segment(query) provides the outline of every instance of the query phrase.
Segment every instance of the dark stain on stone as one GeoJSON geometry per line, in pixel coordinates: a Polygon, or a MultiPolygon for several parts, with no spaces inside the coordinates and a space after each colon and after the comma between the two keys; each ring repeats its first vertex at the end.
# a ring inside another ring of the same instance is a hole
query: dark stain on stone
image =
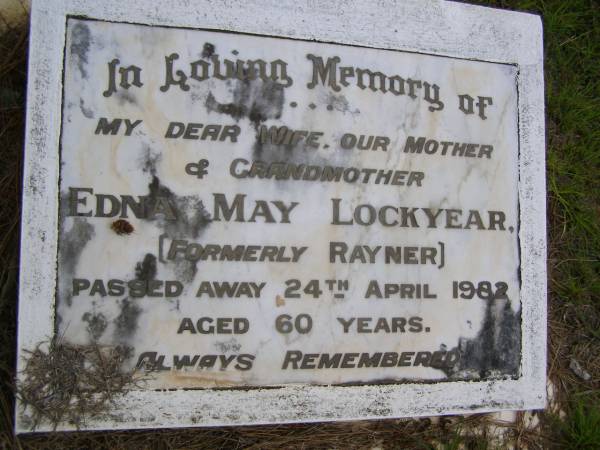
{"type": "Polygon", "coordinates": [[[266,81],[245,79],[243,80],[237,80],[233,92],[233,101],[230,103],[221,103],[216,100],[212,92],[208,94],[205,105],[209,112],[216,112],[228,115],[236,120],[246,117],[258,128],[259,124],[271,119],[280,119],[285,98],[283,86],[271,80],[266,81]]]}
{"type": "MultiPolygon", "coordinates": [[[[146,219],[152,221],[156,221],[158,225],[170,239],[178,239],[183,238],[190,239],[197,239],[201,233],[211,223],[211,218],[200,197],[196,196],[177,196],[167,187],[161,184],[160,179],[155,175],[153,175],[152,181],[149,185],[149,193],[147,197],[147,204],[150,209],[154,208],[155,203],[159,197],[166,199],[174,210],[175,220],[167,220],[163,218],[158,218],[146,219]]],[[[194,278],[197,272],[197,262],[192,262],[182,258],[175,261],[175,271],[177,275],[182,281],[191,282],[194,278]]]]}
{"type": "MultiPolygon", "coordinates": [[[[170,238],[178,238],[182,237],[197,238],[202,230],[211,222],[210,215],[204,206],[202,200],[197,196],[177,196],[167,187],[162,185],[158,177],[154,174],[152,181],[149,185],[149,193],[147,197],[147,202],[148,208],[153,209],[158,197],[161,197],[167,200],[175,212],[176,220],[164,220],[160,219],[160,226],[170,238]]],[[[148,219],[151,220],[159,220],[157,219],[148,219]]]]}
{"type": "Polygon", "coordinates": [[[215,52],[215,45],[211,43],[207,42],[203,45],[203,49],[202,54],[201,53],[202,58],[207,59],[211,57],[215,52]]]}
{"type": "MultiPolygon", "coordinates": [[[[83,250],[87,244],[95,235],[94,226],[89,223],[86,218],[76,217],[73,220],[73,224],[69,231],[64,232],[62,218],[59,233],[60,237],[59,244],[59,300],[66,302],[68,306],[71,306],[72,296],[72,288],[70,280],[75,274],[79,259],[83,250]]],[[[63,198],[62,205],[66,207],[67,200],[63,198]]]]}
{"type": "Polygon", "coordinates": [[[39,189],[38,185],[40,182],[38,178],[39,177],[34,174],[32,174],[29,178],[28,183],[28,187],[30,191],[33,195],[37,195],[39,191],[39,189]]]}
{"type": "Polygon", "coordinates": [[[80,109],[82,113],[86,118],[90,119],[94,118],[94,114],[92,109],[86,108],[84,102],[82,98],[80,98],[80,109]]]}
{"type": "Polygon", "coordinates": [[[511,377],[518,378],[521,358],[521,311],[513,312],[509,300],[505,298],[487,301],[485,314],[482,326],[476,337],[472,339],[460,338],[458,348],[461,358],[452,368],[443,370],[450,379],[491,379],[511,377]]]}
{"type": "Polygon", "coordinates": [[[138,325],[138,318],[142,311],[137,305],[129,300],[129,298],[126,298],[121,301],[120,308],[121,312],[114,321],[115,327],[115,335],[120,338],[129,338],[136,332],[138,325]]]}
{"type": "Polygon", "coordinates": [[[158,163],[162,160],[162,154],[159,152],[154,153],[152,147],[145,145],[143,149],[143,153],[140,164],[143,172],[145,173],[149,173],[154,176],[156,175],[157,171],[157,167],[158,163]]]}
{"type": "Polygon", "coordinates": [[[77,66],[83,79],[87,78],[87,72],[85,67],[88,62],[88,54],[90,46],[91,34],[89,27],[85,23],[78,22],[73,27],[71,33],[71,44],[70,49],[71,55],[75,55],[77,58],[77,66]]]}
{"type": "Polygon", "coordinates": [[[353,115],[361,112],[357,109],[352,110],[348,101],[344,95],[335,95],[330,93],[327,98],[326,103],[328,104],[327,109],[331,111],[334,110],[344,113],[349,113],[353,115]]]}
{"type": "Polygon", "coordinates": [[[181,257],[180,259],[174,261],[174,270],[176,275],[178,279],[184,282],[189,283],[193,281],[196,275],[197,271],[197,261],[190,261],[181,257]]]}
{"type": "Polygon", "coordinates": [[[217,112],[223,114],[229,115],[235,119],[238,120],[245,115],[245,109],[243,105],[239,105],[233,102],[225,104],[217,101],[210,91],[206,100],[206,106],[209,111],[217,112]]]}
{"type": "MultiPolygon", "coordinates": [[[[132,300],[128,298],[124,298],[120,303],[120,314],[114,319],[115,329],[114,333],[116,338],[121,341],[132,337],[135,333],[138,327],[138,319],[142,309],[132,300]]],[[[155,255],[147,252],[142,261],[136,263],[134,271],[136,280],[145,281],[155,280],[157,273],[157,259],[155,255]]]]}
{"type": "Polygon", "coordinates": [[[87,329],[89,334],[93,341],[97,341],[102,335],[106,329],[108,324],[105,316],[101,313],[95,313],[87,312],[82,316],[82,320],[88,324],[87,329]]]}
{"type": "Polygon", "coordinates": [[[133,104],[133,105],[137,104],[137,101],[135,97],[131,92],[120,89],[115,94],[120,106],[122,106],[126,103],[133,104]]]}
{"type": "MultiPolygon", "coordinates": [[[[252,149],[253,159],[268,163],[287,163],[324,166],[330,165],[334,166],[338,163],[333,159],[325,159],[317,154],[317,149],[309,147],[304,139],[295,144],[287,143],[273,143],[267,138],[265,142],[261,138],[260,128],[256,130],[255,141],[252,149]]],[[[289,187],[289,183],[284,181],[281,185],[284,188],[289,187]]],[[[320,143],[324,147],[326,141],[323,136],[320,143]]],[[[295,131],[294,129],[289,129],[289,133],[295,131]]],[[[270,128],[266,125],[261,125],[261,128],[265,127],[270,128]]],[[[278,127],[280,132],[283,127],[278,127]]]]}
{"type": "Polygon", "coordinates": [[[148,281],[152,280],[156,278],[157,270],[157,259],[155,255],[149,253],[144,256],[143,261],[137,263],[135,269],[135,278],[138,280],[148,281]]]}

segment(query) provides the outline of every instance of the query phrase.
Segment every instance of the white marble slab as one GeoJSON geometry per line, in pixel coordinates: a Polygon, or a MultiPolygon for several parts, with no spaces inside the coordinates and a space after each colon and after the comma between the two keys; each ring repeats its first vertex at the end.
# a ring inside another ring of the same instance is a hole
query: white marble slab
{"type": "Polygon", "coordinates": [[[64,51],[63,89],[41,87],[53,72],[30,85],[30,110],[43,112],[39,130],[30,114],[24,219],[24,264],[31,256],[32,236],[44,232],[41,258],[22,273],[21,317],[34,317],[30,296],[56,289],[43,324],[36,331],[21,320],[21,348],[30,347],[40,335],[58,333],[72,344],[130,347],[131,355],[122,368],[151,372],[151,382],[122,400],[139,405],[139,415],[116,404],[114,414],[89,422],[89,428],[255,423],[399,416],[535,407],[544,402],[544,285],[543,152],[542,88],[539,21],[531,16],[460,5],[408,3],[389,9],[379,3],[370,12],[399,19],[398,26],[380,28],[367,39],[358,31],[369,22],[360,3],[351,4],[346,23],[323,6],[294,10],[287,27],[277,20],[284,6],[266,3],[261,6],[277,29],[248,19],[264,17],[240,4],[210,19],[202,7],[161,6],[151,11],[114,3],[101,8],[85,2],[58,2],[48,19],[46,5],[34,4],[33,33],[34,66],[61,56],[45,47],[35,33],[46,19],[64,51]],[[430,28],[449,29],[460,22],[469,40],[454,37],[413,39],[419,16],[430,28]],[[185,393],[215,408],[209,419],[177,393],[153,389],[197,388],[185,393]],[[54,254],[57,267],[46,276],[36,266],[54,254]],[[494,24],[496,44],[482,49],[489,29],[483,24],[494,24]],[[44,202],[50,206],[47,220],[30,216],[44,202]],[[304,29],[296,25],[310,18],[327,26],[304,29]],[[51,171],[40,189],[37,164],[51,171]],[[144,405],[161,405],[147,420],[144,405]],[[33,146],[45,149],[42,157],[31,154],[33,146]],[[410,394],[408,404],[393,400],[410,394]]]}

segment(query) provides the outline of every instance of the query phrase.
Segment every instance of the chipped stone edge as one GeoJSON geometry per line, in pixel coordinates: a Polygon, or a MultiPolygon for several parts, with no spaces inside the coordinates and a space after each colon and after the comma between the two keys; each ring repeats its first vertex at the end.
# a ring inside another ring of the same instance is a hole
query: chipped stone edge
{"type": "MultiPolygon", "coordinates": [[[[59,164],[58,154],[61,116],[62,74],[66,16],[71,15],[114,21],[232,31],[408,51],[519,65],[519,176],[522,325],[522,375],[519,380],[354,386],[350,387],[290,386],[272,389],[229,390],[139,391],[129,393],[116,404],[110,415],[87,420],[85,429],[118,429],[261,424],[386,418],[544,408],[546,401],[546,217],[544,101],[542,24],[539,16],[451,2],[417,0],[364,2],[360,0],[267,0],[215,2],[204,0],[185,2],[174,0],[124,2],[119,0],[34,0],[31,17],[28,95],[23,198],[18,338],[18,371],[24,368],[24,349],[31,349],[54,334],[59,164]]],[[[15,426],[17,434],[31,431],[17,403],[15,426]]],[[[43,425],[35,431],[49,431],[49,425],[43,425]]],[[[71,429],[65,424],[60,430],[71,429]]]]}

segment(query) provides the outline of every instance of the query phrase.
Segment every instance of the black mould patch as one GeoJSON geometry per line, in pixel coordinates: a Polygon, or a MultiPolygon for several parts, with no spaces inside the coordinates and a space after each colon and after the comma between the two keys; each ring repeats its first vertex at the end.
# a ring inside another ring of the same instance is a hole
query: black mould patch
{"type": "Polygon", "coordinates": [[[84,102],[82,98],[80,98],[80,102],[79,106],[82,113],[86,118],[90,119],[94,118],[94,113],[92,109],[86,108],[84,102]]]}
{"type": "Polygon", "coordinates": [[[138,318],[142,311],[138,306],[127,298],[124,298],[120,304],[120,313],[114,321],[115,329],[115,334],[117,338],[129,338],[136,332],[138,325],[138,318]]]}
{"type": "Polygon", "coordinates": [[[88,332],[93,341],[97,341],[102,335],[106,329],[108,324],[106,317],[101,313],[97,313],[87,312],[82,316],[82,320],[88,324],[87,327],[88,332]]]}
{"type": "Polygon", "coordinates": [[[237,81],[233,90],[233,101],[230,103],[219,103],[210,91],[204,104],[209,112],[215,112],[228,115],[236,120],[246,117],[253,123],[256,129],[262,123],[270,119],[280,119],[285,98],[283,86],[271,80],[267,81],[246,79],[237,81]]]}
{"type": "Polygon", "coordinates": [[[352,110],[348,101],[344,95],[335,95],[330,93],[327,98],[327,110],[333,110],[344,113],[349,113],[353,115],[361,112],[357,109],[352,110]]]}
{"type": "MultiPolygon", "coordinates": [[[[150,209],[153,209],[159,197],[167,200],[174,211],[175,216],[175,220],[169,220],[162,218],[147,219],[152,221],[156,221],[158,225],[170,239],[197,239],[202,231],[210,224],[211,218],[202,201],[198,196],[177,196],[167,187],[161,184],[160,179],[155,175],[153,175],[152,181],[149,185],[149,191],[147,203],[150,209]]],[[[175,263],[175,272],[179,279],[186,282],[191,282],[194,278],[197,272],[197,263],[188,261],[184,259],[178,259],[175,263]]]]}
{"type": "Polygon", "coordinates": [[[196,196],[177,196],[167,187],[162,185],[158,177],[154,175],[152,181],[149,185],[149,192],[147,200],[147,205],[151,211],[159,198],[166,199],[174,210],[175,220],[157,219],[148,219],[159,221],[160,226],[169,238],[197,238],[202,230],[211,223],[210,215],[204,206],[202,200],[196,196]]]}
{"type": "Polygon", "coordinates": [[[265,142],[261,139],[260,130],[257,130],[254,144],[252,150],[253,158],[269,163],[280,162],[313,164],[317,162],[308,156],[305,144],[301,142],[297,144],[274,144],[270,142],[265,142]]]}
{"type": "MultiPolygon", "coordinates": [[[[252,151],[252,155],[255,160],[259,160],[266,163],[287,163],[311,165],[319,165],[323,166],[330,165],[335,161],[318,156],[317,149],[309,147],[303,139],[296,144],[286,143],[274,143],[268,138],[261,137],[261,133],[267,129],[267,134],[270,134],[270,127],[266,125],[262,125],[256,131],[255,139],[252,151]]],[[[277,133],[282,133],[283,127],[278,127],[277,133]]],[[[282,187],[288,186],[290,184],[283,182],[282,187]]],[[[292,133],[294,129],[288,129],[288,133],[292,133]]],[[[325,144],[325,139],[322,143],[325,144]]]]}
{"type": "Polygon", "coordinates": [[[133,104],[133,105],[137,104],[137,101],[134,95],[130,92],[120,89],[115,94],[120,106],[122,106],[126,103],[133,104]]]}
{"type": "Polygon", "coordinates": [[[203,45],[202,58],[207,59],[211,57],[215,52],[215,45],[211,43],[207,42],[203,45]]]}
{"type": "Polygon", "coordinates": [[[238,120],[245,115],[245,109],[243,105],[239,105],[233,102],[231,103],[219,103],[215,98],[211,92],[209,92],[206,101],[205,105],[208,111],[215,112],[228,115],[238,120]]]}
{"type": "MultiPolygon", "coordinates": [[[[85,218],[75,217],[72,226],[67,232],[63,232],[63,223],[61,222],[59,249],[59,301],[65,301],[71,307],[72,295],[72,288],[69,280],[74,276],[82,251],[95,234],[94,227],[85,218]]],[[[67,203],[64,199],[63,205],[67,203]]]]}
{"type": "Polygon", "coordinates": [[[135,269],[135,277],[137,280],[148,281],[156,279],[157,269],[157,258],[153,254],[147,253],[142,261],[137,263],[135,269]]]}
{"type": "Polygon", "coordinates": [[[189,283],[193,281],[197,273],[197,261],[189,261],[185,259],[181,258],[174,262],[174,270],[176,275],[178,279],[184,282],[189,283]]]}
{"type": "Polygon", "coordinates": [[[142,155],[140,159],[140,167],[144,173],[149,173],[154,176],[156,175],[157,171],[157,167],[162,159],[162,155],[158,152],[154,152],[150,146],[144,145],[142,155]]]}
{"type": "Polygon", "coordinates": [[[77,66],[83,79],[87,78],[87,72],[85,67],[88,62],[88,54],[90,46],[91,34],[89,27],[85,23],[78,22],[73,27],[71,33],[71,40],[70,53],[77,58],[77,66]]]}
{"type": "Polygon", "coordinates": [[[472,339],[460,338],[458,347],[461,357],[457,364],[451,368],[445,370],[447,376],[452,379],[490,379],[508,377],[518,378],[519,374],[519,369],[521,358],[521,311],[513,312],[508,299],[496,299],[487,303],[482,327],[476,337],[472,339]]]}

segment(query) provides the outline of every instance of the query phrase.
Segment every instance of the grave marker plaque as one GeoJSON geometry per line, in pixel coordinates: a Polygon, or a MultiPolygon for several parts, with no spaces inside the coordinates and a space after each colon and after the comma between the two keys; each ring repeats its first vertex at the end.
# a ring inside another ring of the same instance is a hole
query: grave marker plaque
{"type": "MultiPolygon", "coordinates": [[[[407,416],[543,407],[545,400],[545,209],[541,25],[535,16],[450,3],[324,3],[211,6],[207,1],[184,7],[175,2],[100,5],[85,1],[33,3],[21,271],[20,350],[26,350],[55,335],[72,345],[127,349],[121,369],[147,375],[144,385],[120,397],[112,410],[86,421],[86,428],[115,428],[268,423],[407,416]]],[[[27,431],[27,410],[17,412],[18,430],[27,431]]]]}

